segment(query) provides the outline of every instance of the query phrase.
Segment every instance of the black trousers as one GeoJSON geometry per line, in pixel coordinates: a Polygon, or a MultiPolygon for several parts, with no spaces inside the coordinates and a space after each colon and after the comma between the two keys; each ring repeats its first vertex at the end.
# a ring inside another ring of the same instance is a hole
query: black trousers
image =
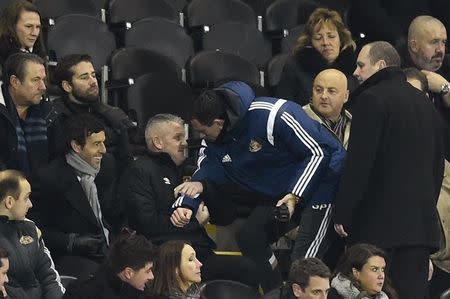
{"type": "Polygon", "coordinates": [[[276,258],[270,246],[273,243],[286,231],[286,224],[274,220],[273,211],[275,204],[274,200],[262,198],[255,194],[242,192],[238,194],[240,196],[224,196],[224,195],[206,199],[206,203],[211,215],[212,222],[217,224],[224,225],[232,222],[239,215],[240,203],[251,209],[248,209],[248,216],[241,230],[237,233],[236,238],[239,248],[243,255],[253,261],[256,265],[257,269],[258,279],[263,290],[267,292],[281,285],[282,281],[281,273],[278,268],[276,258]],[[214,222],[215,218],[220,221],[214,222]]]}
{"type": "Polygon", "coordinates": [[[396,289],[400,299],[423,299],[427,297],[427,282],[429,257],[430,253],[428,248],[424,247],[419,247],[411,246],[407,247],[395,248],[387,250],[389,256],[388,267],[388,273],[395,289],[396,289]]]}

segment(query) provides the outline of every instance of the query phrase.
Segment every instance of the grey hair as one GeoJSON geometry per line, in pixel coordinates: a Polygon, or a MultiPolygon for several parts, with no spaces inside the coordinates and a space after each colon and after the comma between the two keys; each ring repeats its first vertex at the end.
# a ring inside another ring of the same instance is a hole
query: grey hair
{"type": "Polygon", "coordinates": [[[153,132],[160,124],[165,123],[173,122],[181,125],[182,126],[184,125],[184,121],[181,117],[171,114],[157,114],[149,119],[146,125],[145,132],[146,141],[151,132],[153,132]]]}

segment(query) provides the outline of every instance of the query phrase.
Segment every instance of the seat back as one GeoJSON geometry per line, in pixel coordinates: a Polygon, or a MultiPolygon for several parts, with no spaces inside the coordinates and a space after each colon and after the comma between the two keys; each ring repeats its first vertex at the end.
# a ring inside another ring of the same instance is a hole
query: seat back
{"type": "Polygon", "coordinates": [[[201,287],[201,293],[200,298],[203,299],[256,299],[260,298],[259,294],[255,290],[248,286],[244,284],[235,281],[227,280],[214,280],[204,283],[201,287]]]}
{"type": "Polygon", "coordinates": [[[239,0],[192,0],[186,8],[188,21],[188,26],[191,27],[205,25],[213,25],[225,22],[238,22],[256,26],[256,14],[250,6],[239,0]]]}
{"type": "Polygon", "coordinates": [[[259,69],[264,69],[272,54],[272,43],[264,37],[264,35],[253,26],[246,24],[234,22],[228,22],[215,25],[210,28],[209,32],[205,33],[203,39],[203,46],[204,50],[218,50],[239,55],[257,65],[259,69]]]}
{"type": "Polygon", "coordinates": [[[311,0],[277,0],[267,8],[266,12],[265,23],[265,31],[275,31],[292,28],[300,24],[305,24],[308,19],[310,14],[318,7],[317,3],[311,0]]]}
{"type": "Polygon", "coordinates": [[[107,25],[94,17],[90,16],[74,14],[75,15],[66,15],[61,17],[56,20],[55,25],[50,27],[48,34],[47,41],[49,52],[53,53],[51,58],[57,60],[65,55],[77,53],[85,53],[90,55],[93,59],[94,69],[99,70],[102,66],[107,64],[110,54],[116,47],[114,35],[108,29],[107,25]]]}
{"type": "Polygon", "coordinates": [[[176,12],[174,7],[165,0],[117,0],[110,2],[109,15],[109,23],[128,22],[134,22],[141,19],[149,17],[159,17],[168,19],[174,21],[178,21],[178,13],[176,12]]]}
{"type": "Polygon", "coordinates": [[[79,14],[91,16],[100,19],[101,17],[101,11],[92,0],[60,0],[56,1],[52,0],[35,0],[34,3],[39,9],[42,18],[51,18],[55,19],[61,16],[71,14],[79,14]]]}
{"type": "Polygon", "coordinates": [[[256,65],[237,55],[220,51],[203,51],[198,53],[190,60],[188,72],[191,84],[196,85],[214,85],[215,82],[226,79],[242,80],[243,81],[255,84],[260,84],[259,73],[256,65]]]}
{"type": "Polygon", "coordinates": [[[290,29],[288,29],[288,35],[285,37],[281,39],[281,52],[284,53],[291,53],[300,35],[303,33],[305,25],[302,24],[290,29]]]}
{"type": "Polygon", "coordinates": [[[125,34],[125,47],[137,47],[151,50],[169,57],[176,62],[180,68],[184,68],[189,58],[194,55],[194,49],[193,42],[190,36],[185,32],[184,28],[177,24],[168,20],[159,18],[146,18],[132,24],[132,26],[125,34]]]}

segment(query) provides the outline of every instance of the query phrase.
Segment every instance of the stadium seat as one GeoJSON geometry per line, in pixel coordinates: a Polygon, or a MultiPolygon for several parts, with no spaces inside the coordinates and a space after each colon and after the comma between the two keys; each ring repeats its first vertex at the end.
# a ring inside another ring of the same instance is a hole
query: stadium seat
{"type": "Polygon", "coordinates": [[[268,82],[267,83],[268,88],[271,92],[273,96],[279,83],[284,66],[289,56],[288,54],[280,54],[273,57],[268,64],[267,71],[268,82]]]}
{"type": "Polygon", "coordinates": [[[198,53],[190,60],[188,70],[191,85],[195,87],[206,86],[213,86],[217,82],[226,79],[240,80],[254,84],[260,84],[260,74],[256,66],[249,61],[237,55],[220,51],[203,51],[198,53]]]}
{"type": "Polygon", "coordinates": [[[179,17],[177,12],[173,6],[169,2],[165,0],[116,0],[110,3],[109,12],[109,23],[132,22],[145,18],[150,17],[158,17],[168,19],[177,22],[179,17]]]}
{"type": "Polygon", "coordinates": [[[226,22],[238,22],[255,26],[257,20],[256,15],[252,8],[239,0],[192,0],[186,8],[188,21],[188,27],[194,27],[208,25],[208,26],[226,22]]]}
{"type": "Polygon", "coordinates": [[[255,299],[260,298],[259,294],[255,290],[248,286],[244,284],[235,281],[227,280],[214,280],[203,283],[200,289],[200,298],[203,299],[255,299]]]}
{"type": "Polygon", "coordinates": [[[108,29],[107,25],[95,17],[76,14],[62,16],[55,20],[55,24],[49,28],[47,40],[48,49],[51,54],[50,58],[57,61],[60,58],[68,54],[81,53],[89,54],[93,59],[94,69],[99,70],[102,66],[107,64],[110,54],[116,47],[114,35],[108,29]]]}
{"type": "Polygon", "coordinates": [[[61,16],[71,14],[79,14],[91,16],[100,19],[101,17],[101,10],[96,5],[93,0],[75,0],[77,1],[69,0],[35,0],[34,3],[38,8],[41,14],[41,18],[55,19],[61,16]]]}
{"type": "Polygon", "coordinates": [[[284,53],[291,53],[296,43],[298,38],[303,31],[304,29],[304,25],[299,25],[293,28],[285,30],[285,35],[281,40],[281,52],[284,53]]]}
{"type": "Polygon", "coordinates": [[[301,24],[305,24],[311,13],[318,7],[317,3],[311,0],[277,0],[268,7],[266,11],[265,22],[265,31],[272,32],[281,31],[285,29],[289,29],[301,24]]]}
{"type": "Polygon", "coordinates": [[[270,41],[265,38],[262,32],[258,31],[254,26],[241,23],[234,22],[230,23],[222,23],[210,27],[210,30],[203,35],[203,50],[218,50],[226,52],[236,54],[254,63],[260,70],[265,69],[265,67],[272,55],[272,45],[270,41]]]}
{"type": "Polygon", "coordinates": [[[176,62],[180,69],[185,68],[186,63],[190,57],[194,55],[194,51],[193,42],[191,38],[180,25],[165,19],[155,18],[146,18],[132,24],[131,28],[125,32],[125,47],[137,47],[151,50],[169,57],[176,62]]]}

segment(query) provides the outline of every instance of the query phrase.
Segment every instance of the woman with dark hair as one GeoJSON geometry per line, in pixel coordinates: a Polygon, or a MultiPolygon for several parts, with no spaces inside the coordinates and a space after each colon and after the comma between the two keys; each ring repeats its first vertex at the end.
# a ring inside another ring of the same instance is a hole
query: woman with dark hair
{"type": "Polygon", "coordinates": [[[21,51],[28,52],[36,54],[42,58],[46,58],[46,52],[43,44],[41,30],[41,20],[40,13],[37,7],[28,1],[22,0],[17,0],[12,2],[4,9],[0,19],[0,64],[2,65],[11,54],[21,51]]]}
{"type": "Polygon", "coordinates": [[[196,257],[196,253],[190,244],[184,241],[176,240],[171,240],[161,245],[158,249],[154,263],[154,274],[155,278],[151,287],[151,298],[156,299],[198,299],[200,295],[199,283],[201,282],[201,269],[202,264],[196,257]]]}
{"type": "Polygon", "coordinates": [[[386,253],[381,249],[373,245],[361,243],[363,244],[357,244],[349,248],[341,257],[336,268],[336,274],[332,280],[331,284],[331,288],[328,295],[328,299],[361,299],[365,298],[376,299],[397,299],[398,297],[389,280],[386,276],[385,270],[386,266],[386,253]]]}
{"type": "MultiPolygon", "coordinates": [[[[308,103],[312,93],[312,83],[317,74],[325,69],[332,68],[342,71],[347,77],[351,76],[356,66],[356,55],[355,53],[356,45],[352,38],[349,30],[345,26],[338,12],[324,8],[317,8],[310,16],[305,26],[303,33],[300,35],[294,48],[292,56],[287,60],[282,73],[278,87],[276,96],[278,97],[297,102],[303,106],[308,103]]],[[[350,88],[354,84],[350,84],[350,88]]]]}

